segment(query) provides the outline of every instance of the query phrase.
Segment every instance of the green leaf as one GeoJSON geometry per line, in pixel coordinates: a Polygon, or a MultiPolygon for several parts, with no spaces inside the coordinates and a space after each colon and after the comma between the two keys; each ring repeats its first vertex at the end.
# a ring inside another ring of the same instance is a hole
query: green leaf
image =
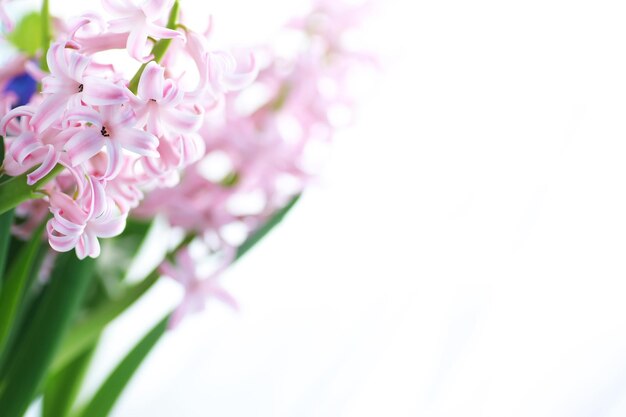
{"type": "Polygon", "coordinates": [[[25,412],[36,393],[45,376],[49,366],[70,324],[79,308],[86,290],[93,274],[94,262],[90,257],[80,262],[72,251],[60,255],[54,268],[50,282],[35,310],[31,320],[26,327],[7,369],[6,375],[0,383],[0,416],[20,416],[25,412]]]}
{"type": "Polygon", "coordinates": [[[254,232],[244,241],[242,245],[238,247],[235,260],[239,259],[244,255],[282,221],[288,212],[293,208],[300,198],[300,194],[292,198],[289,203],[279,210],[264,224],[254,232]]]}
{"type": "Polygon", "coordinates": [[[0,136],[0,166],[2,166],[4,161],[5,155],[5,148],[4,137],[2,136],[0,136]]]}
{"type": "Polygon", "coordinates": [[[41,46],[42,31],[41,22],[41,16],[39,12],[34,12],[27,15],[20,21],[12,32],[8,34],[7,39],[18,49],[25,54],[31,56],[35,55],[41,46]]]}
{"type": "Polygon", "coordinates": [[[43,404],[42,417],[64,417],[69,415],[74,404],[94,352],[97,346],[97,341],[80,354],[70,363],[58,373],[54,375],[47,381],[43,398],[43,404]]]}
{"type": "Polygon", "coordinates": [[[15,211],[11,210],[1,215],[0,216],[0,292],[2,288],[3,280],[7,257],[9,250],[11,233],[10,230],[13,223],[14,216],[14,212],[15,211]]]}
{"type": "MultiPolygon", "coordinates": [[[[17,321],[18,314],[28,288],[31,274],[31,269],[41,245],[41,239],[44,223],[33,234],[29,242],[19,253],[17,258],[7,274],[3,290],[0,294],[0,359],[3,359],[17,321]]],[[[3,361],[4,360],[0,360],[0,365],[3,361]]]]}
{"type": "Polygon", "coordinates": [[[94,395],[78,415],[81,417],[106,417],[113,408],[117,400],[132,377],[143,361],[161,337],[166,331],[168,322],[170,317],[168,314],[139,341],[135,346],[119,364],[107,378],[94,395]]]}
{"type": "Polygon", "coordinates": [[[48,175],[47,175],[38,182],[32,185],[27,185],[27,174],[23,174],[15,177],[11,177],[0,184],[0,215],[16,207],[21,203],[30,199],[39,198],[43,195],[36,192],[60,173],[65,168],[61,165],[57,164],[48,175]]]}
{"type": "MultiPolygon", "coordinates": [[[[171,42],[171,39],[160,39],[153,47],[151,52],[154,57],[155,62],[160,62],[167,50],[171,42]]],[[[178,0],[175,0],[169,15],[167,24],[167,28],[172,29],[176,29],[179,10],[179,4],[178,0]]],[[[129,83],[128,87],[132,92],[136,94],[139,82],[142,74],[148,63],[144,63],[135,74],[129,83]]]]}
{"type": "Polygon", "coordinates": [[[47,60],[47,52],[49,48],[51,40],[51,31],[50,24],[51,22],[49,8],[49,0],[43,0],[42,4],[40,20],[41,29],[40,30],[41,35],[40,35],[42,51],[40,66],[42,70],[47,71],[49,70],[47,60]]]}
{"type": "Polygon", "coordinates": [[[67,336],[63,341],[62,347],[55,357],[51,367],[51,372],[58,372],[95,341],[107,325],[122,313],[151,288],[154,283],[158,280],[159,276],[158,271],[153,271],[146,279],[132,287],[120,298],[103,304],[73,326],[67,336]]]}

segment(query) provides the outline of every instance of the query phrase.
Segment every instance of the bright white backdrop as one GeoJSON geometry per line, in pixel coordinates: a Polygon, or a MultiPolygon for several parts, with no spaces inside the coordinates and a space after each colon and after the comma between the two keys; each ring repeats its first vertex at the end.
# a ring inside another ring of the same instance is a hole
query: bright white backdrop
{"type": "MultiPolygon", "coordinates": [[[[407,2],[383,1],[367,30],[367,41],[382,48],[387,67],[375,86],[366,92],[358,125],[340,136],[323,178],[272,236],[226,275],[225,284],[243,307],[237,314],[216,303],[169,335],[149,358],[114,412],[114,416],[248,417],[482,416],[609,417],[626,415],[626,163],[626,6],[620,1],[530,0],[524,2],[443,0],[407,2]]],[[[269,33],[302,2],[234,0],[214,3],[194,2],[198,9],[211,10],[223,39],[244,43],[269,33]]],[[[160,309],[174,287],[163,285],[151,300],[116,324],[98,353],[93,385],[147,327],[146,314],[160,309]]]]}

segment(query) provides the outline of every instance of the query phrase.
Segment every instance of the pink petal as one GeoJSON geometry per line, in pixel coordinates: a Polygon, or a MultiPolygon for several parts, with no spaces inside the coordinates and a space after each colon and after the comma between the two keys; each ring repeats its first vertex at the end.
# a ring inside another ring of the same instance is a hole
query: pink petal
{"type": "Polygon", "coordinates": [[[116,141],[111,140],[107,140],[105,143],[108,157],[107,166],[103,179],[109,180],[114,178],[118,175],[122,168],[121,153],[121,148],[120,144],[116,141]]]}
{"type": "Polygon", "coordinates": [[[113,140],[121,142],[122,147],[137,154],[149,157],[160,157],[157,148],[159,141],[154,135],[145,131],[133,128],[116,129],[115,137],[113,140]]]}
{"type": "Polygon", "coordinates": [[[157,39],[179,39],[183,40],[185,39],[182,33],[168,28],[159,26],[151,23],[148,23],[146,30],[147,34],[157,39]]]}
{"type": "Polygon", "coordinates": [[[201,114],[196,114],[188,111],[184,111],[172,108],[160,112],[161,120],[173,131],[179,133],[183,133],[196,131],[200,126],[203,120],[201,114]]]}
{"type": "Polygon", "coordinates": [[[75,122],[79,122],[90,123],[100,128],[101,128],[104,124],[102,115],[97,111],[89,107],[85,106],[81,106],[72,108],[67,112],[64,118],[66,122],[75,122]]]}
{"type": "Polygon", "coordinates": [[[14,139],[10,145],[7,153],[19,164],[23,164],[25,159],[34,152],[39,149],[43,146],[35,136],[33,133],[28,132],[14,139]]]}
{"type": "Polygon", "coordinates": [[[69,96],[62,94],[54,94],[45,98],[43,102],[39,106],[36,113],[31,120],[30,124],[36,131],[40,132],[51,126],[62,114],[65,110],[66,104],[69,96]]]}
{"type": "Polygon", "coordinates": [[[173,4],[173,0],[147,0],[141,7],[142,10],[149,19],[153,21],[161,18],[166,17],[173,4]]]}
{"type": "Polygon", "coordinates": [[[138,28],[131,31],[128,38],[126,47],[128,52],[130,56],[137,60],[141,62],[146,62],[150,60],[150,56],[144,56],[144,52],[148,39],[148,33],[142,28],[138,28]]]}
{"type": "Polygon", "coordinates": [[[165,69],[154,61],[150,61],[142,73],[138,87],[138,95],[145,100],[151,100],[149,99],[160,100],[163,96],[164,73],[165,69]]]}
{"type": "Polygon", "coordinates": [[[94,233],[95,236],[101,237],[105,238],[112,237],[119,235],[124,230],[126,222],[126,216],[121,215],[113,217],[101,221],[97,219],[89,223],[88,227],[89,231],[94,233]]]}
{"type": "Polygon", "coordinates": [[[113,0],[102,0],[102,5],[105,10],[111,14],[124,15],[135,13],[137,10],[135,6],[131,2],[127,1],[113,0]]]}
{"type": "Polygon", "coordinates": [[[46,176],[56,165],[59,159],[59,153],[55,150],[53,146],[47,145],[48,151],[42,163],[36,170],[31,173],[27,175],[27,184],[31,186],[46,176]]]}
{"type": "Polygon", "coordinates": [[[70,77],[78,82],[82,78],[85,71],[91,60],[79,53],[73,51],[69,53],[69,64],[67,67],[67,72],[70,77]]]}
{"type": "Polygon", "coordinates": [[[11,127],[19,131],[19,125],[13,125],[13,121],[17,118],[21,117],[25,117],[32,118],[35,112],[35,107],[31,106],[21,106],[13,109],[6,114],[0,121],[0,135],[6,135],[8,129],[10,124],[12,125],[11,127]]]}
{"type": "Polygon", "coordinates": [[[119,104],[126,102],[128,99],[125,91],[122,87],[99,77],[91,76],[86,76],[83,80],[83,86],[82,97],[84,102],[91,105],[101,106],[119,104]]]}
{"type": "Polygon", "coordinates": [[[90,127],[78,132],[65,144],[64,148],[67,152],[72,166],[76,166],[84,162],[99,152],[105,144],[106,140],[104,136],[96,128],[90,127]]]}
{"type": "Polygon", "coordinates": [[[50,246],[55,250],[59,252],[66,252],[70,250],[75,247],[79,237],[78,235],[74,236],[61,235],[61,236],[55,233],[54,223],[55,223],[54,219],[51,219],[46,226],[47,233],[50,246]]]}
{"type": "Polygon", "coordinates": [[[54,43],[48,50],[46,57],[48,66],[51,74],[55,76],[66,77],[67,75],[64,69],[67,65],[65,57],[65,43],[54,43]]]}

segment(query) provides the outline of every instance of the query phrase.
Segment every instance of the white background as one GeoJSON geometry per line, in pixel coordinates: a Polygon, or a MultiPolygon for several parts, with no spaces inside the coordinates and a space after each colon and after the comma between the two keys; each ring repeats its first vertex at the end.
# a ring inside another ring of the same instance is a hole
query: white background
{"type": "MultiPolygon", "coordinates": [[[[114,416],[248,417],[491,416],[577,417],[620,416],[626,415],[626,163],[626,9],[621,1],[532,0],[520,1],[383,1],[366,30],[367,41],[380,47],[386,68],[362,103],[359,124],[339,136],[324,177],[273,235],[225,276],[225,284],[242,306],[238,314],[216,303],[167,336],[145,363],[115,410],[114,416]]],[[[245,43],[270,32],[298,6],[293,1],[232,1],[196,6],[214,14],[216,32],[245,43]]],[[[98,355],[92,386],[149,326],[147,312],[159,309],[152,302],[115,324],[98,355]]],[[[152,300],[163,300],[173,287],[163,286],[152,300]]]]}

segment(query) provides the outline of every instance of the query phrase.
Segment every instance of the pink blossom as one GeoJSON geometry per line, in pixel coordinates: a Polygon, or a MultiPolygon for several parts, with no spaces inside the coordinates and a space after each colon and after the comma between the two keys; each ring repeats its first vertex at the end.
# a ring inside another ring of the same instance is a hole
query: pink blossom
{"type": "Polygon", "coordinates": [[[229,266],[232,259],[232,253],[226,256],[228,257],[217,270],[207,276],[200,276],[197,272],[197,267],[187,248],[183,248],[176,256],[176,267],[167,261],[160,265],[159,269],[162,274],[171,278],[178,282],[184,289],[184,294],[183,299],[173,314],[169,324],[170,328],[175,328],[187,314],[198,312],[203,310],[208,298],[214,297],[230,306],[234,309],[238,309],[237,302],[231,295],[218,285],[217,279],[224,269],[229,266]]]}
{"type": "Polygon", "coordinates": [[[102,77],[86,74],[90,62],[89,58],[77,52],[65,48],[64,43],[56,43],[48,49],[47,60],[50,69],[51,75],[43,79],[43,85],[42,92],[47,96],[38,107],[36,113],[31,122],[37,131],[44,130],[57,120],[68,107],[80,107],[83,102],[90,105],[110,105],[123,103],[128,100],[124,89],[102,77]]]}
{"type": "Polygon", "coordinates": [[[138,86],[137,99],[133,100],[133,106],[140,119],[141,125],[145,125],[148,131],[157,136],[162,136],[166,134],[179,134],[197,131],[202,122],[203,110],[199,106],[195,106],[191,109],[184,105],[184,92],[178,88],[177,83],[170,79],[165,80],[165,69],[161,66],[154,62],[149,62],[143,72],[138,86]]]}
{"type": "Polygon", "coordinates": [[[28,171],[37,166],[38,167],[27,175],[27,183],[31,185],[37,182],[47,175],[62,158],[62,147],[68,137],[69,132],[50,128],[42,132],[35,132],[30,123],[36,111],[32,106],[23,106],[14,109],[7,113],[0,121],[0,135],[5,136],[8,142],[8,146],[4,163],[4,169],[10,175],[18,175],[28,171]]]}
{"type": "Polygon", "coordinates": [[[128,37],[126,45],[127,50],[131,57],[143,62],[146,62],[152,59],[152,55],[144,56],[144,50],[150,37],[157,39],[161,39],[184,38],[181,33],[159,25],[159,21],[166,17],[173,4],[173,0],[151,0],[143,1],[140,7],[131,1],[109,0],[102,0],[103,7],[110,13],[120,17],[109,22],[109,30],[113,33],[128,33],[128,37]]]}
{"type": "Polygon", "coordinates": [[[100,245],[97,238],[115,236],[121,233],[125,226],[126,217],[117,210],[111,199],[107,197],[102,183],[95,179],[87,178],[88,186],[83,194],[79,195],[77,199],[73,199],[66,194],[58,191],[52,192],[50,196],[50,210],[54,217],[47,222],[47,229],[50,246],[57,251],[65,252],[75,248],[78,259],[83,259],[88,256],[96,258],[100,253],[100,245]]]}
{"type": "Polygon", "coordinates": [[[67,142],[64,148],[67,152],[71,165],[76,166],[83,163],[106,147],[108,159],[108,166],[102,178],[107,179],[114,178],[122,168],[122,148],[142,156],[158,157],[157,147],[158,141],[154,135],[135,127],[136,119],[134,113],[130,108],[121,105],[101,106],[99,111],[88,107],[79,107],[69,110],[65,119],[68,124],[72,122],[79,122],[83,124],[81,128],[76,128],[75,133],[67,142]]]}

